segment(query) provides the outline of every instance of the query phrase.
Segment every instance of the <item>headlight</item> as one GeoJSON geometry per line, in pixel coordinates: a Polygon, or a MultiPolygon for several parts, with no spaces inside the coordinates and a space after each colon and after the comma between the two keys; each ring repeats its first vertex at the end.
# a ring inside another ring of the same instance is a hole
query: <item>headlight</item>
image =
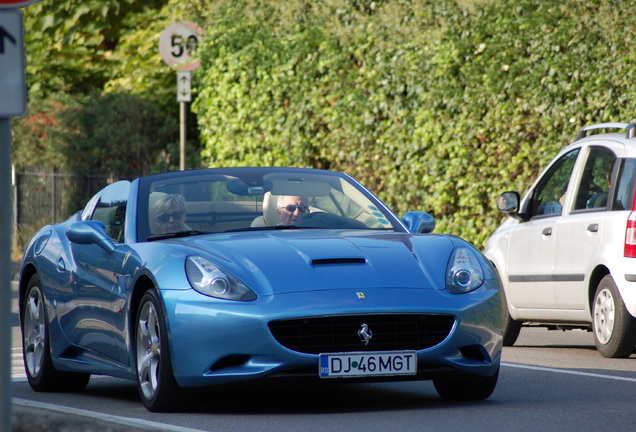
{"type": "Polygon", "coordinates": [[[256,299],[256,294],[242,282],[235,277],[225,272],[209,260],[200,256],[189,256],[186,261],[186,275],[191,285],[194,289],[202,294],[213,297],[230,300],[252,301],[256,299]]]}
{"type": "Polygon", "coordinates": [[[466,293],[474,290],[480,287],[484,281],[484,272],[474,252],[467,248],[460,247],[454,250],[450,258],[447,269],[446,278],[446,286],[449,292],[457,294],[466,293]]]}

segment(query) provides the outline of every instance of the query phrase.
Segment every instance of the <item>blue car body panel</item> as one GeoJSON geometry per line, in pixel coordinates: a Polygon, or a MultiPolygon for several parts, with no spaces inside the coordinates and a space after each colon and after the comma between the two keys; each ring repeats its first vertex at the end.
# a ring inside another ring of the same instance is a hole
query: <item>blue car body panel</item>
{"type": "Polygon", "coordinates": [[[498,277],[482,254],[463,239],[445,234],[412,234],[388,208],[348,176],[338,174],[337,181],[349,182],[344,191],[352,190],[373,204],[360,220],[371,220],[371,227],[297,227],[237,230],[147,240],[150,204],[145,203],[152,188],[168,187],[179,180],[223,177],[244,179],[246,193],[255,194],[259,188],[248,180],[273,172],[274,191],[282,174],[320,179],[334,174],[315,170],[262,168],[209,170],[165,174],[136,180],[126,187],[125,225],[119,241],[83,241],[70,241],[68,231],[80,227],[103,237],[110,227],[87,213],[96,214],[94,203],[62,223],[45,227],[35,235],[25,250],[21,273],[21,297],[31,276],[37,273],[42,283],[49,327],[51,355],[56,370],[77,371],[136,379],[134,344],[136,309],[143,290],[156,289],[163,303],[174,376],[182,387],[199,387],[276,376],[318,377],[318,355],[290,349],[278,341],[271,328],[273,322],[331,317],[362,317],[416,314],[452,317],[451,329],[437,344],[416,351],[421,373],[412,378],[430,379],[442,373],[492,376],[500,364],[502,312],[498,277]],[[194,289],[186,272],[186,260],[194,255],[207,259],[254,291],[255,300],[241,301],[210,297],[194,289]],[[462,294],[451,293],[447,286],[449,260],[457,248],[470,250],[483,270],[483,282],[478,288],[462,294]]]}

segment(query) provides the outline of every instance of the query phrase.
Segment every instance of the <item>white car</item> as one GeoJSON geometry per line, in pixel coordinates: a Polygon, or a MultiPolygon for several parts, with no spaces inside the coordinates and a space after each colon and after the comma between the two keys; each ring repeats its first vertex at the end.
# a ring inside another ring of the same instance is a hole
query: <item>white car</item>
{"type": "Polygon", "coordinates": [[[562,150],[547,167],[521,200],[518,192],[506,192],[498,197],[498,209],[510,216],[487,241],[485,254],[494,264],[500,275],[508,309],[504,330],[504,346],[514,345],[522,325],[541,325],[553,329],[586,329],[594,332],[596,348],[605,357],[623,358],[631,356],[636,345],[636,199],[636,125],[624,123],[604,123],[585,127],[571,144],[562,150]]]}

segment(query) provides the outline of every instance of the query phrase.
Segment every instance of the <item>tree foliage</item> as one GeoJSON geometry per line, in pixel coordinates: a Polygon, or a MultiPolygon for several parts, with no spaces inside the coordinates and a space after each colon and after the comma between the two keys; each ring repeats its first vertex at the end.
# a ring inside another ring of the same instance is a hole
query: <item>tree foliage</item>
{"type": "Polygon", "coordinates": [[[194,21],[206,30],[201,67],[193,75],[197,127],[203,141],[201,157],[207,166],[254,165],[288,165],[335,169],[353,174],[398,212],[421,208],[436,217],[439,231],[461,235],[480,246],[503,218],[493,207],[497,195],[507,189],[525,190],[555,153],[587,123],[631,120],[635,111],[634,42],[636,26],[621,13],[636,6],[636,0],[331,0],[143,0],[46,0],[26,8],[28,79],[33,114],[16,126],[16,153],[26,160],[30,152],[19,148],[24,142],[45,160],[47,152],[60,150],[48,159],[63,164],[69,150],[81,151],[82,164],[116,163],[115,151],[129,148],[121,130],[152,148],[148,158],[130,146],[131,158],[122,158],[124,166],[137,157],[158,168],[175,149],[173,129],[167,130],[176,118],[175,75],[159,57],[157,42],[161,33],[174,18],[194,21]],[[133,107],[143,111],[148,103],[147,124],[136,116],[133,107]],[[125,118],[117,109],[129,109],[125,118]]]}
{"type": "Polygon", "coordinates": [[[14,119],[12,123],[13,140],[12,163],[18,167],[33,166],[54,167],[63,165],[66,161],[66,155],[56,153],[54,141],[59,134],[60,126],[59,118],[66,109],[75,104],[74,98],[64,95],[43,99],[37,98],[29,102],[29,115],[24,118],[14,119]]]}
{"type": "Polygon", "coordinates": [[[207,32],[196,110],[204,146],[202,156],[208,165],[293,165],[335,169],[351,173],[399,212],[417,208],[428,211],[438,219],[438,231],[459,234],[480,246],[502,219],[493,207],[498,193],[510,189],[524,190],[555,153],[586,124],[607,121],[630,121],[634,111],[633,51],[629,48],[636,32],[636,26],[621,18],[617,10],[630,10],[635,1],[611,1],[546,0],[460,1],[398,0],[390,1],[326,0],[307,3],[299,0],[264,1],[258,0],[189,1],[190,8],[197,13],[207,32]]]}
{"type": "MultiPolygon", "coordinates": [[[[179,108],[176,98],[176,73],[163,63],[158,51],[158,39],[163,29],[184,10],[177,0],[83,0],[45,1],[25,8],[25,17],[29,114],[26,118],[13,120],[14,139],[13,160],[18,167],[34,164],[44,167],[66,169],[79,172],[108,170],[115,178],[130,172],[144,173],[179,166],[179,108]]],[[[190,121],[190,142],[188,166],[199,166],[196,121],[190,121]]]]}
{"type": "Polygon", "coordinates": [[[155,11],[165,4],[168,0],[43,0],[24,9],[26,34],[25,41],[27,60],[27,78],[30,96],[43,96],[58,92],[86,94],[93,90],[102,88],[111,75],[112,57],[122,37],[140,23],[130,17],[146,11],[155,11]]]}
{"type": "Polygon", "coordinates": [[[158,105],[138,96],[122,93],[111,93],[103,95],[93,94],[85,96],[53,95],[45,99],[36,99],[29,107],[30,115],[22,121],[15,122],[13,129],[20,142],[14,149],[14,163],[19,167],[35,165],[79,173],[98,172],[112,175],[116,178],[149,173],[166,169],[170,147],[176,142],[177,120],[169,121],[160,111],[158,105]]]}

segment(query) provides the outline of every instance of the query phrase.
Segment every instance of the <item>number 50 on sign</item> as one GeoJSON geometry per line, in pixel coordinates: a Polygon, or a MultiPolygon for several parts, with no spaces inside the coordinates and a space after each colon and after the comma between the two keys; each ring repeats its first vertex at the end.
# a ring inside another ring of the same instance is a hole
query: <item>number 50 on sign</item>
{"type": "Polygon", "coordinates": [[[165,63],[179,71],[192,71],[200,66],[200,62],[194,55],[198,46],[201,42],[204,35],[204,31],[194,23],[187,21],[177,21],[166,28],[160,36],[159,45],[160,53],[165,63]]]}

